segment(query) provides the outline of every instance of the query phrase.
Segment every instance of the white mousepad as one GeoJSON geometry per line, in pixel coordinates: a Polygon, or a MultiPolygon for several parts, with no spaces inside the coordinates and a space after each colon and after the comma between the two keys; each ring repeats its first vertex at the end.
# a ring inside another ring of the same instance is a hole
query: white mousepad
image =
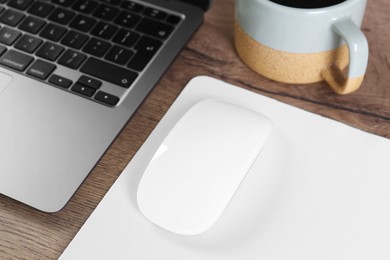
{"type": "Polygon", "coordinates": [[[364,132],[334,121],[208,77],[197,77],[189,83],[101,202],[63,254],[61,259],[134,259],[185,260],[290,259],[310,260],[329,259],[390,259],[390,168],[389,164],[390,140],[364,132]],[[217,98],[246,107],[265,115],[273,121],[274,129],[270,139],[244,180],[227,209],[215,226],[201,235],[191,236],[176,235],[160,228],[149,222],[139,211],[136,198],[137,187],[145,168],[156,150],[179,118],[196,103],[206,98],[217,98]]]}

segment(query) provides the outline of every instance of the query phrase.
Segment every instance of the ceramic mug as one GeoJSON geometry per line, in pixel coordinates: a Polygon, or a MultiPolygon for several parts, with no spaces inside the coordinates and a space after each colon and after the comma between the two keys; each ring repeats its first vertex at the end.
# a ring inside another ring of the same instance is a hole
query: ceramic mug
{"type": "Polygon", "coordinates": [[[348,94],[358,89],[362,83],[367,66],[369,50],[366,38],[360,29],[363,18],[367,0],[345,0],[329,6],[316,8],[291,7],[282,2],[291,2],[293,6],[298,1],[290,0],[279,1],[263,0],[236,0],[235,27],[235,45],[240,58],[252,69],[262,75],[276,81],[295,84],[313,83],[325,80],[334,91],[340,94],[348,94]],[[349,65],[347,75],[342,72],[349,65]]]}

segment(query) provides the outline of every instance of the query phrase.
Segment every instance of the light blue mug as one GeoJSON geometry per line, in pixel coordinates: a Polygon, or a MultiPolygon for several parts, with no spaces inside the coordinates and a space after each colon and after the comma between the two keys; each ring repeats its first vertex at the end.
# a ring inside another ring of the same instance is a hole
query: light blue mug
{"type": "Polygon", "coordinates": [[[313,83],[325,80],[334,91],[340,94],[347,94],[355,91],[361,86],[367,67],[369,53],[367,40],[360,28],[364,15],[367,0],[346,0],[338,4],[319,8],[297,8],[278,4],[268,0],[236,0],[235,27],[235,43],[237,51],[242,60],[252,69],[262,75],[277,81],[295,84],[313,83]],[[349,64],[348,73],[342,72],[349,64]]]}

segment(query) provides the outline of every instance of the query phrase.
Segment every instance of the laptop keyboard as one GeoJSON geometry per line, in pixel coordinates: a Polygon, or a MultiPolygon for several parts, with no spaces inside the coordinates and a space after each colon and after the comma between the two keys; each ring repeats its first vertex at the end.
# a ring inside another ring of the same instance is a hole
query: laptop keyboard
{"type": "Polygon", "coordinates": [[[0,65],[10,68],[26,75],[106,105],[113,106],[118,104],[122,92],[115,88],[126,89],[131,87],[172,33],[181,20],[180,16],[173,14],[161,9],[131,1],[111,0],[53,0],[49,1],[27,0],[0,0],[0,65]],[[112,85],[115,87],[102,87],[105,85],[112,85]]]}

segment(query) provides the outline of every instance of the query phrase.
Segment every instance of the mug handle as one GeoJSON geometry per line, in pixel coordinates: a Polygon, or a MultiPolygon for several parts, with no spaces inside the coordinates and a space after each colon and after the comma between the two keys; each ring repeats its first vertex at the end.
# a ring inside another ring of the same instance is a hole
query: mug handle
{"type": "Polygon", "coordinates": [[[345,76],[339,67],[335,65],[322,70],[321,74],[322,78],[326,81],[335,92],[339,94],[348,94],[357,90],[360,86],[363,80],[366,71],[369,53],[368,43],[366,37],[356,24],[349,18],[336,21],[332,26],[332,28],[338,35],[342,37],[347,44],[349,51],[349,68],[348,75],[345,76]]]}

